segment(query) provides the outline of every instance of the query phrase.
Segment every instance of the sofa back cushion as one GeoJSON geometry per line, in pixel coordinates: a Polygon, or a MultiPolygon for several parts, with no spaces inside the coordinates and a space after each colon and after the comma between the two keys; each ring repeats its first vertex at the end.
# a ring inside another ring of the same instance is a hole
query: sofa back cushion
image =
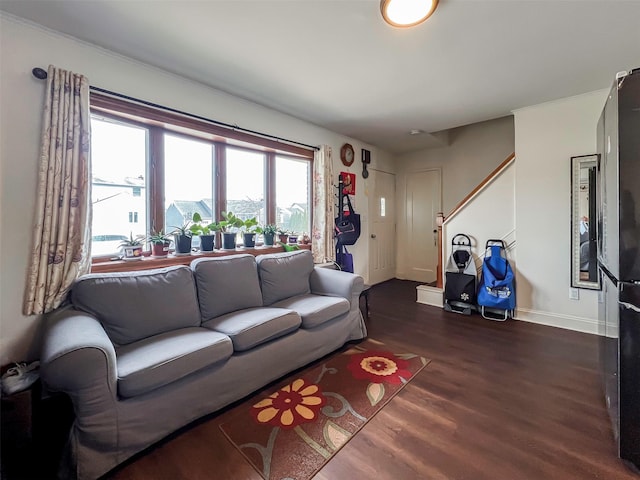
{"type": "Polygon", "coordinates": [[[292,252],[262,255],[256,257],[262,291],[263,304],[267,306],[281,300],[295,296],[310,293],[309,277],[314,267],[312,253],[308,250],[300,250],[292,252]]]}
{"type": "Polygon", "coordinates": [[[255,256],[248,254],[241,254],[221,257],[198,259],[191,263],[197,287],[200,310],[203,322],[231,312],[243,309],[262,306],[262,296],[259,283],[255,256]]]}
{"type": "Polygon", "coordinates": [[[191,270],[185,266],[175,266],[165,268],[134,272],[125,272],[83,275],[73,285],[71,297],[74,307],[97,317],[102,324],[108,336],[115,344],[124,345],[161,333],[180,328],[197,326],[201,323],[194,280],[191,270]]]}

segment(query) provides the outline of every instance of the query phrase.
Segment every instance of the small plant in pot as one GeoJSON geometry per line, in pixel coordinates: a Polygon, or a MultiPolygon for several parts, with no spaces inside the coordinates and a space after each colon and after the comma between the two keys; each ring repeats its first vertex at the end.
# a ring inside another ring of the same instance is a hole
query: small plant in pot
{"type": "Polygon", "coordinates": [[[275,235],[277,231],[277,227],[272,224],[268,224],[261,228],[264,239],[264,246],[274,246],[274,241],[275,235]]]}
{"type": "Polygon", "coordinates": [[[192,233],[190,229],[191,221],[187,221],[183,226],[179,227],[172,227],[175,229],[172,233],[174,237],[175,251],[175,255],[188,255],[191,253],[192,233]]]}
{"type": "Polygon", "coordinates": [[[143,247],[143,243],[146,237],[138,235],[134,238],[130,231],[130,236],[128,240],[122,241],[119,246],[122,250],[123,256],[123,260],[138,260],[142,259],[143,247]]]}
{"type": "Polygon", "coordinates": [[[258,225],[257,218],[253,217],[244,221],[241,230],[243,234],[243,241],[244,247],[249,248],[255,247],[255,242],[256,234],[262,233],[262,229],[258,225]]]}
{"type": "Polygon", "coordinates": [[[279,237],[279,241],[282,243],[286,244],[288,241],[289,231],[283,228],[279,227],[278,227],[276,231],[279,237]]]}
{"type": "Polygon", "coordinates": [[[244,221],[238,217],[237,217],[231,212],[222,212],[223,220],[218,223],[223,236],[223,249],[228,250],[234,250],[236,247],[236,230],[232,231],[229,229],[236,229],[240,228],[244,225],[244,221]]]}
{"type": "Polygon", "coordinates": [[[221,228],[218,223],[214,222],[207,225],[203,225],[201,215],[197,212],[195,212],[192,217],[193,225],[191,225],[190,230],[193,235],[200,235],[200,249],[204,252],[210,252],[214,250],[215,242],[215,232],[221,228]]]}
{"type": "Polygon", "coordinates": [[[168,255],[170,243],[170,238],[161,229],[159,232],[155,233],[152,232],[147,238],[147,242],[151,245],[151,257],[158,258],[165,257],[168,255]]]}
{"type": "Polygon", "coordinates": [[[294,232],[290,232],[288,236],[288,244],[297,244],[298,239],[298,235],[294,232]]]}

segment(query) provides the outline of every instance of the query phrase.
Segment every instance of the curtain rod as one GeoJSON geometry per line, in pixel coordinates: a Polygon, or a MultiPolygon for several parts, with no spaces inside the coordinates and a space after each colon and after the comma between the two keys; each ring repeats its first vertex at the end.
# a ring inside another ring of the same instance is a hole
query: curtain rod
{"type": "MultiPolygon", "coordinates": [[[[255,135],[280,142],[284,142],[305,147],[317,151],[320,147],[310,145],[265,133],[244,128],[234,125],[211,119],[154,103],[97,87],[90,85],[90,90],[131,101],[139,103],[155,108],[178,114],[217,125],[225,128],[255,135]]],[[[34,67],[32,71],[33,76],[41,80],[47,79],[48,74],[47,71],[39,67],[34,67]]]]}

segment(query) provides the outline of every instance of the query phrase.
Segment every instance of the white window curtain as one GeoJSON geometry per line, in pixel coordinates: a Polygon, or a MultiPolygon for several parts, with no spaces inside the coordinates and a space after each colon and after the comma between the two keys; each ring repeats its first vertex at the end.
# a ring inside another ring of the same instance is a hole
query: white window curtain
{"type": "Polygon", "coordinates": [[[43,314],[55,309],[64,301],[71,286],[76,278],[90,270],[90,233],[91,215],[89,83],[86,77],[49,65],[43,117],[42,138],[32,252],[27,279],[27,286],[23,308],[25,315],[43,314]]]}
{"type": "Polygon", "coordinates": [[[330,146],[324,145],[314,154],[313,173],[313,205],[312,248],[314,263],[335,262],[334,228],[335,210],[335,203],[334,187],[332,182],[333,174],[332,152],[330,146]]]}

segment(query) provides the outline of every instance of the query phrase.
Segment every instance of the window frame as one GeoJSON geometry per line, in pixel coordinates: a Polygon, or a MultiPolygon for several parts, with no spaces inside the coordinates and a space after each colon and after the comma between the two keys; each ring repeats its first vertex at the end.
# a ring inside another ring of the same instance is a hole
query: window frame
{"type": "MultiPolygon", "coordinates": [[[[212,146],[214,185],[214,217],[217,221],[221,220],[221,212],[226,210],[226,147],[245,150],[265,155],[265,198],[267,223],[276,224],[276,156],[288,157],[309,162],[309,174],[308,178],[309,192],[308,206],[311,226],[313,219],[313,166],[314,150],[227,128],[202,120],[125,100],[96,92],[90,92],[90,114],[148,129],[149,134],[147,162],[148,181],[147,190],[148,224],[144,228],[155,231],[166,230],[164,223],[165,208],[164,203],[164,137],[165,133],[194,140],[210,142],[212,146]]],[[[110,260],[110,256],[92,256],[92,263],[100,263],[110,260]]]]}

